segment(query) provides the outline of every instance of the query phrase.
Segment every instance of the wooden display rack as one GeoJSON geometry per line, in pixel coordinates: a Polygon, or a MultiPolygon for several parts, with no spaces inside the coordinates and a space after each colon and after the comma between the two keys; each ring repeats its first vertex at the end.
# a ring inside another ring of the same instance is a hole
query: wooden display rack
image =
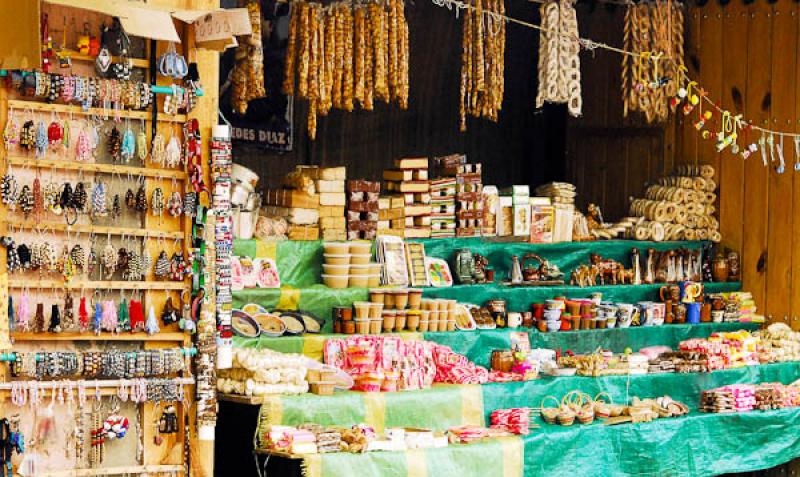
{"type": "MultiPolygon", "coordinates": [[[[159,406],[148,402],[138,407],[140,428],[137,433],[132,423],[129,433],[144,444],[143,461],[136,465],[106,460],[98,469],[73,468],[73,461],[64,459],[59,471],[46,473],[51,476],[150,475],[184,475],[185,455],[189,455],[190,475],[213,476],[213,441],[201,441],[197,438],[194,385],[185,388],[186,403],[176,403],[179,430],[177,434],[165,435],[161,446],[154,443],[157,431],[153,424],[160,416],[159,406]],[[184,416],[189,413],[189,449],[185,449],[184,416]]],[[[191,246],[192,218],[184,216],[159,218],[146,213],[141,223],[120,225],[67,224],[50,215],[43,221],[21,220],[22,215],[1,207],[0,212],[0,237],[10,231],[45,231],[58,235],[80,233],[85,235],[139,237],[154,258],[164,247],[163,241],[181,240],[187,253],[191,246]]],[[[173,181],[180,192],[186,191],[188,176],[186,171],[156,167],[148,161],[143,167],[98,162],[86,163],[50,156],[40,159],[0,148],[4,171],[11,165],[15,170],[35,170],[54,175],[71,174],[143,178],[148,199],[160,185],[168,198],[173,181]]],[[[6,253],[0,253],[0,296],[8,297],[9,290],[30,289],[33,295],[39,290],[61,291],[70,290],[137,291],[142,294],[146,312],[151,305],[160,311],[168,296],[179,300],[182,293],[191,292],[191,281],[156,281],[151,273],[145,281],[89,280],[78,277],[67,283],[46,276],[42,279],[6,274],[6,253]]],[[[177,324],[165,326],[160,322],[161,332],[151,335],[144,333],[39,333],[11,332],[15,350],[46,345],[55,350],[81,343],[94,347],[104,342],[151,349],[193,346],[191,336],[180,331],[177,324]]],[[[212,126],[217,120],[217,87],[208,89],[190,114],[165,115],[162,107],[163,95],[154,95],[158,110],[157,128],[168,138],[189,119],[198,119],[201,126],[204,174],[208,183],[207,158],[212,126]]],[[[10,107],[18,115],[34,115],[46,121],[54,114],[64,117],[113,119],[114,112],[97,108],[83,109],[76,105],[53,104],[16,97],[6,88],[0,88],[0,123],[5,124],[10,107]]],[[[184,43],[176,46],[179,52],[183,51],[187,61],[197,63],[204,85],[218,85],[218,53],[194,49],[192,28],[183,30],[184,43]]],[[[106,18],[100,14],[67,6],[43,4],[43,10],[49,13],[53,30],[62,28],[61,18],[74,19],[77,25],[106,18]]],[[[144,123],[150,145],[153,110],[119,111],[115,114],[122,119],[144,123]]],[[[94,75],[94,57],[66,50],[73,62],[72,69],[76,74],[94,75]]],[[[163,7],[206,9],[220,6],[213,0],[164,0],[157,3],[163,7]]],[[[149,78],[150,59],[133,59],[133,66],[144,70],[146,81],[162,86],[171,85],[174,80],[161,77],[149,78]]],[[[28,408],[16,408],[6,397],[7,391],[0,391],[0,416],[29,412],[28,408]]],[[[8,307],[4,304],[0,309],[0,323],[8,323],[8,307]]],[[[159,41],[155,58],[169,46],[159,41]]],[[[7,368],[0,368],[1,381],[8,381],[7,368]]],[[[96,157],[105,161],[106,151],[98,149],[96,157]]],[[[156,42],[148,42],[146,57],[153,57],[149,50],[156,42]]],[[[204,195],[198,201],[208,207],[208,197],[204,195]]],[[[60,72],[56,59],[53,72],[60,72]]],[[[103,394],[110,395],[112,390],[104,390],[103,394]]],[[[100,29],[92,24],[92,32],[100,29]]],[[[53,40],[60,41],[60,32],[53,40]]]]}

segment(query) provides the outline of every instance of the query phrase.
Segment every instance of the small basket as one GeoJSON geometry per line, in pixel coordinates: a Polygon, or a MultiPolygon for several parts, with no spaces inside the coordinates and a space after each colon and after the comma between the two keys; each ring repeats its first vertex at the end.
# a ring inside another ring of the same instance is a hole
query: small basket
{"type": "Polygon", "coordinates": [[[613,401],[611,397],[608,393],[603,391],[597,394],[594,399],[594,405],[593,405],[595,417],[601,419],[605,419],[610,417],[612,412],[612,405],[613,401]],[[604,397],[608,398],[608,402],[604,401],[603,398],[604,397]]]}
{"type": "Polygon", "coordinates": [[[570,426],[574,423],[575,419],[575,413],[571,410],[567,408],[562,408],[559,412],[557,418],[558,423],[563,426],[570,426]]]}
{"type": "Polygon", "coordinates": [[[561,409],[559,400],[553,396],[547,396],[542,400],[540,413],[542,418],[546,423],[551,424],[555,424],[559,416],[561,409]],[[545,407],[545,404],[548,399],[554,400],[556,403],[556,407],[545,407]]]}

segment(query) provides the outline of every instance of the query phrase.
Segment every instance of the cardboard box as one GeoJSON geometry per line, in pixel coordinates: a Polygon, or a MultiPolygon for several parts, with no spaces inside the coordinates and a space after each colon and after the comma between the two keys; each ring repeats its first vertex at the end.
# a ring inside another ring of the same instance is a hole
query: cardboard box
{"type": "Polygon", "coordinates": [[[416,205],[404,206],[404,213],[406,217],[413,216],[430,215],[432,209],[430,205],[414,204],[416,205]]]}
{"type": "Polygon", "coordinates": [[[497,220],[497,236],[503,237],[512,235],[514,228],[514,218],[512,197],[499,196],[499,202],[497,220]]]}
{"type": "Polygon", "coordinates": [[[343,241],[347,240],[347,229],[327,229],[322,231],[321,238],[327,241],[343,241]]]}
{"type": "Polygon", "coordinates": [[[403,208],[397,208],[394,209],[379,210],[378,215],[380,221],[386,221],[400,219],[405,217],[405,213],[403,208]]]}
{"type": "Polygon", "coordinates": [[[531,227],[530,223],[531,221],[531,209],[529,205],[525,204],[526,205],[514,205],[513,208],[514,223],[513,228],[513,235],[515,236],[526,237],[530,235],[531,227]]]}
{"type": "Polygon", "coordinates": [[[319,168],[319,175],[318,179],[322,180],[335,181],[346,181],[346,167],[328,167],[326,168],[319,168]]]}
{"type": "Polygon", "coordinates": [[[570,204],[554,204],[555,213],[554,228],[554,235],[553,240],[556,242],[571,242],[572,238],[574,222],[574,205],[570,204]]]}
{"type": "Polygon", "coordinates": [[[531,224],[530,243],[551,243],[554,241],[555,221],[555,210],[553,206],[548,204],[542,205],[531,205],[531,224]]]}

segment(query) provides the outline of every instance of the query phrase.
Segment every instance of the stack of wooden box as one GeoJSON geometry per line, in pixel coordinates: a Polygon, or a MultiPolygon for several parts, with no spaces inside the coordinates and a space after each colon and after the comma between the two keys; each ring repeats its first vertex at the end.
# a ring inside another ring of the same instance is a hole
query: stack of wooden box
{"type": "Polygon", "coordinates": [[[466,157],[462,156],[464,161],[455,167],[455,175],[457,184],[456,207],[457,222],[456,235],[460,237],[480,236],[482,231],[484,210],[483,211],[482,178],[482,168],[480,163],[472,164],[466,163],[466,157]]]}
{"type": "Polygon", "coordinates": [[[430,184],[428,178],[428,158],[405,158],[395,160],[395,169],[384,170],[385,189],[389,194],[388,198],[383,198],[383,202],[379,204],[379,228],[387,234],[410,238],[426,238],[431,236],[431,203],[430,184]],[[389,228],[385,228],[387,220],[389,228]],[[384,206],[381,210],[380,205],[384,206]]]}
{"type": "Polygon", "coordinates": [[[451,155],[434,158],[431,170],[431,201],[432,209],[431,222],[432,228],[431,237],[435,238],[454,237],[456,233],[456,199],[458,167],[466,162],[466,157],[462,155],[451,155]]]}
{"type": "Polygon", "coordinates": [[[378,228],[379,210],[379,195],[381,186],[380,182],[374,182],[362,180],[349,180],[347,190],[348,190],[347,221],[347,240],[357,240],[362,239],[371,240],[375,239],[378,228]]]}
{"type": "Polygon", "coordinates": [[[283,217],[289,224],[287,235],[289,240],[315,240],[319,238],[319,216],[320,198],[312,179],[303,173],[302,169],[298,168],[286,177],[282,188],[267,190],[264,196],[264,205],[261,211],[261,215],[273,218],[283,217]]]}

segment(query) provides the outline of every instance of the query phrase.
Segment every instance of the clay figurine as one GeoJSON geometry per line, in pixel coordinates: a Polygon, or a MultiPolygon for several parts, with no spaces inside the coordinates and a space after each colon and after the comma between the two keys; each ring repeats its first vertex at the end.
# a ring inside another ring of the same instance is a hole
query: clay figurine
{"type": "Polygon", "coordinates": [[[631,253],[631,262],[633,272],[631,284],[638,285],[642,283],[642,277],[640,259],[640,251],[636,248],[632,248],[631,253]]]}
{"type": "Polygon", "coordinates": [[[590,257],[590,264],[598,267],[600,274],[600,283],[605,285],[607,280],[608,280],[610,284],[616,285],[620,279],[624,280],[625,275],[619,272],[624,272],[624,266],[620,263],[611,259],[604,259],[599,255],[591,252],[590,257]]]}
{"type": "Polygon", "coordinates": [[[650,247],[647,252],[646,266],[645,268],[644,283],[649,284],[655,283],[656,250],[650,247]]]}

